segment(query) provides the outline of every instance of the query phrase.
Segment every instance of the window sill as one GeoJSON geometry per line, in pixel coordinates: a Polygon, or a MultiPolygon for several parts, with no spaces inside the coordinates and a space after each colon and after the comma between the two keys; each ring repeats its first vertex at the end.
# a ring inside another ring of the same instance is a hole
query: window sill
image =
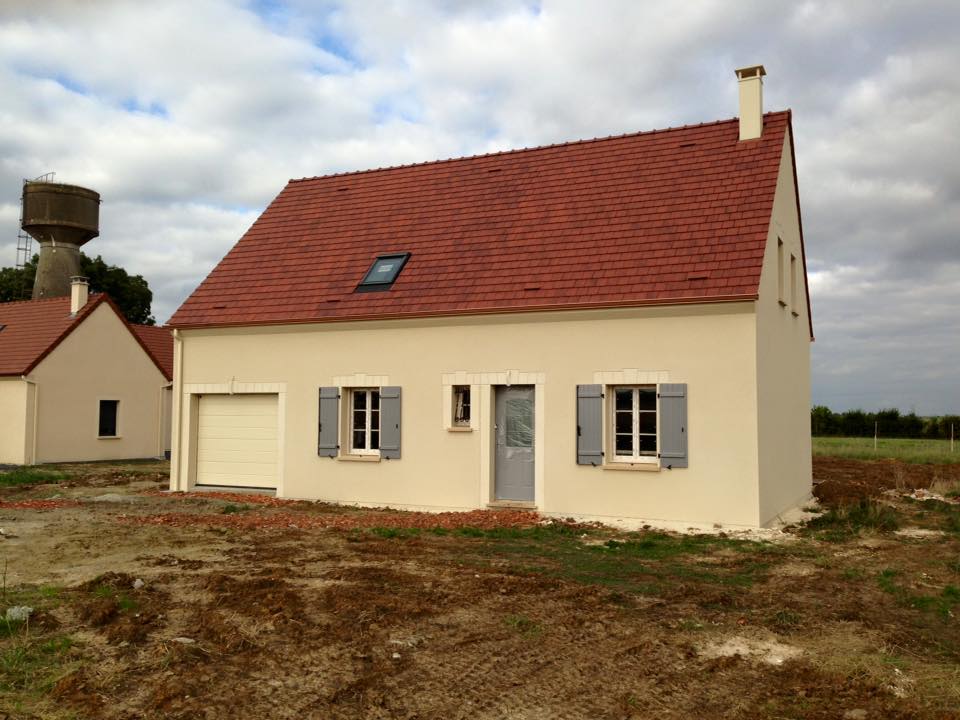
{"type": "Polygon", "coordinates": [[[473,428],[468,426],[452,426],[447,428],[447,432],[462,433],[468,433],[473,432],[473,428]]]}
{"type": "Polygon", "coordinates": [[[99,436],[98,434],[97,439],[100,440],[115,440],[122,439],[122,436],[117,435],[109,436],[99,436]]]}
{"type": "Polygon", "coordinates": [[[487,505],[487,509],[518,509],[535,510],[537,506],[536,506],[535,502],[527,501],[496,500],[494,501],[490,501],[487,505]]]}
{"type": "Polygon", "coordinates": [[[653,472],[660,472],[661,468],[659,463],[605,463],[601,466],[603,470],[626,471],[653,472]]]}
{"type": "Polygon", "coordinates": [[[365,455],[347,454],[337,455],[337,461],[358,462],[381,462],[381,455],[365,455]]]}

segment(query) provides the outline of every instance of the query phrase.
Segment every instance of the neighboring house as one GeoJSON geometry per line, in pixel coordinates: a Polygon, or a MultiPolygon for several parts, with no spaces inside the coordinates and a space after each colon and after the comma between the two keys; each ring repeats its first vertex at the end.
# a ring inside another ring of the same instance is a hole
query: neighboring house
{"type": "Polygon", "coordinates": [[[157,457],[169,448],[172,365],[172,337],[169,329],[130,325],[108,297],[100,293],[88,297],[86,282],[75,282],[72,296],[0,304],[0,463],[21,464],[157,457]]]}
{"type": "Polygon", "coordinates": [[[809,346],[812,339],[790,111],[761,114],[761,67],[740,70],[740,119],[415,165],[291,181],[174,316],[176,369],[171,487],[177,491],[207,486],[258,487],[285,497],[434,510],[505,506],[534,508],[546,515],[757,527],[769,524],[810,495],[809,346]]]}

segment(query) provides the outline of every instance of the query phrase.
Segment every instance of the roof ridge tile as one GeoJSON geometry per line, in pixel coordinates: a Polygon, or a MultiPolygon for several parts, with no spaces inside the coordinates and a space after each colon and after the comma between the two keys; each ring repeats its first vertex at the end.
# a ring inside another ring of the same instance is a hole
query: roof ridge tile
{"type": "MultiPolygon", "coordinates": [[[[376,167],[357,170],[353,170],[289,179],[288,183],[296,183],[378,173],[386,171],[412,168],[430,165],[437,165],[544,150],[572,146],[584,145],[612,140],[653,135],[671,132],[714,126],[739,121],[738,116],[719,120],[632,132],[572,140],[482,153],[376,167]]],[[[788,114],[790,109],[765,112],[763,118],[780,115],[788,114]]]]}

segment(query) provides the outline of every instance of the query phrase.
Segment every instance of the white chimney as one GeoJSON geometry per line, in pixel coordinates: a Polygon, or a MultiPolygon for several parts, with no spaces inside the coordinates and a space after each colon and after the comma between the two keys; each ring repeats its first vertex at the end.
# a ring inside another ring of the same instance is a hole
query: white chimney
{"type": "Polygon", "coordinates": [[[767,73],[762,65],[743,67],[735,71],[738,78],[739,90],[739,137],[740,141],[760,138],[762,134],[763,118],[763,77],[767,73]]]}
{"type": "Polygon", "coordinates": [[[89,289],[87,278],[80,276],[73,276],[71,279],[71,314],[75,315],[88,303],[89,289]]]}

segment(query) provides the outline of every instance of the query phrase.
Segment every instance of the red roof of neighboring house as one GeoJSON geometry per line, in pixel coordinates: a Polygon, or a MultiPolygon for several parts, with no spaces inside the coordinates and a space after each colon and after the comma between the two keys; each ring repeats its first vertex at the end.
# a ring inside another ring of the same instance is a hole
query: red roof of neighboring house
{"type": "MultiPolygon", "coordinates": [[[[107,304],[130,331],[168,380],[172,379],[173,340],[168,328],[169,349],[163,348],[160,342],[160,333],[145,333],[151,336],[149,343],[135,328],[143,327],[129,324],[107,295],[99,293],[91,295],[86,305],[74,317],[70,313],[71,297],[65,297],[0,303],[0,376],[16,376],[28,374],[101,304],[107,304]]],[[[161,328],[148,328],[152,331],[161,328]]]]}
{"type": "Polygon", "coordinates": [[[130,324],[131,328],[149,352],[168,380],[172,380],[173,374],[174,342],[171,328],[167,327],[130,324]]]}
{"type": "Polygon", "coordinates": [[[756,299],[785,134],[790,133],[790,112],[766,113],[762,138],[739,143],[737,119],[706,124],[392,168],[291,181],[175,314],[169,325],[186,327],[322,321],[756,299]],[[353,292],[378,255],[409,252],[411,256],[389,291],[361,293],[353,292]]]}
{"type": "Polygon", "coordinates": [[[94,295],[75,317],[70,314],[70,296],[36,300],[0,303],[0,376],[11,375],[23,375],[29,372],[64,338],[105,299],[105,295],[94,295]]]}

